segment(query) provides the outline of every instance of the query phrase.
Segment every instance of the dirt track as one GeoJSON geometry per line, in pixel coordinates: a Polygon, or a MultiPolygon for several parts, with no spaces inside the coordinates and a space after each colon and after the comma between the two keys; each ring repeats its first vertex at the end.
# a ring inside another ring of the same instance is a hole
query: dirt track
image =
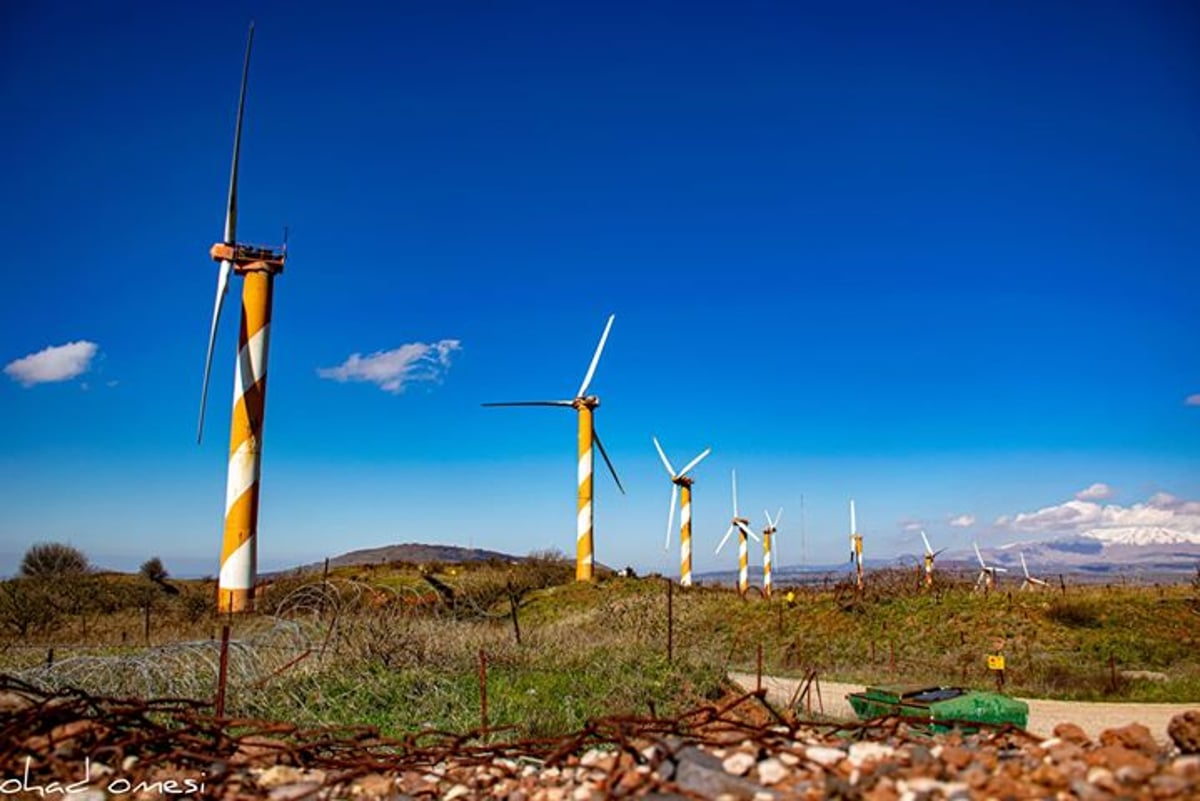
{"type": "MultiPolygon", "coordinates": [[[[1166,730],[1171,718],[1190,709],[1200,709],[1200,701],[1189,704],[1164,704],[1073,702],[1022,698],[1030,707],[1028,730],[1041,736],[1049,736],[1058,723],[1069,722],[1079,725],[1093,740],[1104,730],[1136,722],[1146,726],[1157,741],[1168,742],[1166,730]]],[[[863,690],[861,685],[820,682],[821,700],[826,716],[853,718],[855,714],[846,700],[846,694],[863,690]]],[[[788,704],[795,692],[799,680],[764,676],[763,683],[771,702],[781,705],[788,704]]],[[[730,678],[749,691],[755,689],[756,678],[753,674],[731,673],[730,678]]],[[[815,698],[812,707],[815,713],[820,708],[815,698]]]]}

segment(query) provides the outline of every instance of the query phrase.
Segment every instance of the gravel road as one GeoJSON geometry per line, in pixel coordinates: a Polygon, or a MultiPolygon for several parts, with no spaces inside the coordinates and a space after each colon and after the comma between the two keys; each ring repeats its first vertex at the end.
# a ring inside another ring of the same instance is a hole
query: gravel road
{"type": "MultiPolygon", "coordinates": [[[[1137,722],[1146,726],[1158,742],[1168,743],[1167,726],[1172,717],[1190,709],[1200,709],[1200,702],[1180,704],[1074,702],[1022,698],[1030,707],[1027,730],[1047,738],[1058,723],[1069,722],[1080,726],[1093,740],[1104,730],[1137,722]]],[[[819,683],[825,715],[841,718],[854,718],[854,713],[846,699],[846,694],[863,690],[861,685],[823,682],[819,683]]],[[[799,682],[795,679],[763,676],[763,684],[770,702],[779,706],[786,705],[791,699],[799,682]]],[[[748,691],[755,689],[756,678],[753,674],[731,673],[730,678],[748,691]]],[[[814,698],[813,711],[818,711],[818,703],[814,698]]]]}

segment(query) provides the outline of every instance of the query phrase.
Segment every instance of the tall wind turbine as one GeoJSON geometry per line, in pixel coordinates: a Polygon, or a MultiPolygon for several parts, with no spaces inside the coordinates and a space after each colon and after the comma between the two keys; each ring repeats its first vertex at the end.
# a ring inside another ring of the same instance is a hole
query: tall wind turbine
{"type": "Polygon", "coordinates": [[[738,510],[736,472],[732,470],[732,486],[733,516],[730,526],[715,550],[718,554],[734,531],[737,530],[739,537],[739,559],[738,590],[740,594],[745,595],[749,588],[748,573],[748,550],[747,535],[759,542],[759,539],[750,528],[748,519],[740,517],[738,510]]]}
{"type": "Polygon", "coordinates": [[[234,382],[234,391],[225,510],[225,523],[218,584],[218,609],[227,613],[253,610],[257,555],[257,531],[270,319],[274,277],[283,271],[287,251],[240,244],[236,240],[238,172],[241,136],[254,27],[250,24],[236,120],[232,162],[223,241],[213,245],[209,255],[220,264],[205,364],[198,425],[197,442],[202,439],[206,400],[217,328],[232,272],[243,277],[241,318],[234,382]]]}
{"type": "Polygon", "coordinates": [[[921,530],[921,536],[924,543],[925,551],[924,560],[924,586],[928,589],[932,588],[935,557],[945,550],[945,548],[934,551],[931,546],[924,530],[921,530]]]}
{"type": "Polygon", "coordinates": [[[764,510],[767,523],[763,530],[763,537],[762,542],[764,550],[764,558],[763,593],[764,597],[770,598],[772,590],[772,558],[774,550],[774,539],[782,514],[783,509],[781,506],[773,520],[768,511],[764,510]]]}
{"type": "Polygon", "coordinates": [[[598,448],[619,490],[624,494],[624,490],[608,455],[594,427],[593,415],[600,402],[599,397],[587,394],[615,317],[610,315],[591,362],[575,397],[570,400],[557,400],[484,403],[485,407],[519,406],[545,406],[574,408],[578,412],[577,523],[576,554],[577,558],[576,581],[592,581],[594,577],[593,496],[594,467],[592,445],[598,448]]]}
{"type": "Polygon", "coordinates": [[[1007,572],[1006,568],[995,566],[990,566],[986,563],[977,543],[973,543],[974,549],[981,567],[980,573],[975,586],[976,590],[982,589],[985,593],[990,592],[995,586],[997,572],[1007,572]]]}
{"type": "Polygon", "coordinates": [[[656,437],[651,437],[660,458],[672,482],[672,491],[666,538],[664,549],[668,548],[672,530],[677,497],[680,501],[681,509],[680,552],[681,565],[680,586],[692,586],[691,557],[691,488],[694,482],[687,474],[711,453],[711,448],[707,448],[690,462],[681,471],[676,472],[667,457],[656,437]]]}
{"type": "Polygon", "coordinates": [[[1019,551],[1020,559],[1024,575],[1024,579],[1019,590],[1032,590],[1040,586],[1048,586],[1048,582],[1042,579],[1031,576],[1029,572],[1023,551],[1019,551]]]}
{"type": "Polygon", "coordinates": [[[856,588],[861,591],[864,585],[863,562],[863,538],[857,529],[854,499],[850,499],[850,526],[851,560],[855,564],[856,574],[856,588]]]}

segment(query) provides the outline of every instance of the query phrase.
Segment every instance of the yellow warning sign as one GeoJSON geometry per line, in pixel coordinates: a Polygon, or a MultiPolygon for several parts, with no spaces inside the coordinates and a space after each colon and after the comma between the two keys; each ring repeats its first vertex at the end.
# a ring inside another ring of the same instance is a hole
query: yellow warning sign
{"type": "Polygon", "coordinates": [[[987,655],[987,666],[989,670],[1000,671],[1005,670],[1005,656],[996,654],[998,655],[987,655]]]}

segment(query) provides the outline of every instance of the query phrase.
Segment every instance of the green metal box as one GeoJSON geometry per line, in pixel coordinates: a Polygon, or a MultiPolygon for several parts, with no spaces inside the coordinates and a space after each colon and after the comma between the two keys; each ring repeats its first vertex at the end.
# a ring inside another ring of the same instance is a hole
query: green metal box
{"type": "Polygon", "coordinates": [[[864,719],[893,715],[925,721],[933,731],[946,731],[953,728],[970,730],[972,722],[996,725],[1011,724],[1023,728],[1028,724],[1028,704],[997,693],[950,687],[881,686],[866,688],[864,692],[848,694],[848,700],[859,718],[864,719]]]}

